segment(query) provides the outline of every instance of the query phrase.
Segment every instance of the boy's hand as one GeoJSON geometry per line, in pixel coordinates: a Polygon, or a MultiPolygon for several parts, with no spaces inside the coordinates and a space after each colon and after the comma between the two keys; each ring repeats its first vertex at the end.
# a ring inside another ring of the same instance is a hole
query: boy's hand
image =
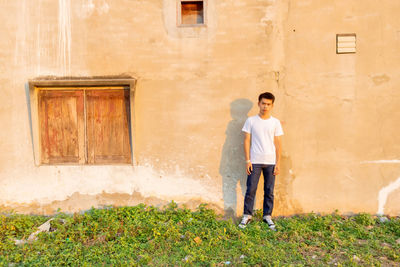
{"type": "Polygon", "coordinates": [[[279,165],[275,165],[274,169],[274,173],[272,174],[277,175],[280,173],[280,166],[279,165]]]}
{"type": "Polygon", "coordinates": [[[246,166],[246,171],[249,176],[253,170],[252,163],[250,162],[248,162],[246,166]]]}

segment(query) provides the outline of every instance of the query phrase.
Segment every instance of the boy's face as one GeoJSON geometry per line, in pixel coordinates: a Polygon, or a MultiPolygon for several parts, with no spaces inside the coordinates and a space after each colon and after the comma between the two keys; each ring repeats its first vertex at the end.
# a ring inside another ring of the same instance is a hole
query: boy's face
{"type": "Polygon", "coordinates": [[[260,109],[260,112],[263,113],[267,113],[271,111],[273,107],[273,104],[272,99],[267,99],[263,98],[259,101],[258,105],[260,109]]]}

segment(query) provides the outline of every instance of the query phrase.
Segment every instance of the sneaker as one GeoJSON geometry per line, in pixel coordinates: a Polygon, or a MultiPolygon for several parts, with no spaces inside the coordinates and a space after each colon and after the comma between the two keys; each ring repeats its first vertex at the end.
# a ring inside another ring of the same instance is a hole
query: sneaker
{"type": "Polygon", "coordinates": [[[239,225],[238,226],[243,229],[246,228],[247,224],[249,224],[250,220],[251,222],[252,216],[250,215],[245,214],[244,216],[243,214],[243,217],[239,225]]]}
{"type": "Polygon", "coordinates": [[[270,215],[267,215],[263,217],[263,222],[267,223],[269,227],[272,231],[276,231],[276,227],[273,221],[272,220],[270,215]]]}

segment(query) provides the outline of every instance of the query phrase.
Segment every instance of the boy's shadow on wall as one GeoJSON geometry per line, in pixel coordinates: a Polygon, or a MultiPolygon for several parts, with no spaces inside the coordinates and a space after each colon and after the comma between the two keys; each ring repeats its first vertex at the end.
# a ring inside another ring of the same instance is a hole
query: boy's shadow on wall
{"type": "Polygon", "coordinates": [[[237,193],[236,189],[239,181],[242,196],[244,198],[246,190],[246,181],[247,177],[245,169],[246,168],[243,145],[244,137],[242,130],[244,123],[248,117],[248,113],[254,104],[249,99],[235,99],[230,105],[230,110],[232,119],[228,124],[226,131],[226,139],[222,151],[219,171],[222,177],[222,186],[224,203],[225,217],[228,218],[236,218],[237,198],[237,193]]]}
{"type": "MultiPolygon", "coordinates": [[[[241,130],[245,121],[248,117],[248,113],[254,104],[248,99],[236,99],[230,104],[230,108],[232,120],[228,124],[226,131],[226,139],[222,151],[219,171],[222,178],[222,187],[224,203],[225,218],[230,218],[237,219],[237,207],[243,207],[243,203],[238,203],[238,199],[243,202],[245,196],[247,176],[245,168],[246,168],[243,145],[244,135],[241,130]],[[241,189],[236,189],[239,183],[241,189]]],[[[303,209],[297,201],[293,199],[293,192],[292,188],[295,177],[294,173],[291,171],[292,167],[292,162],[290,156],[283,154],[281,160],[281,171],[275,183],[275,198],[274,211],[282,215],[286,215],[299,213],[303,213],[303,209]]],[[[257,194],[263,196],[263,186],[258,186],[257,194]]],[[[260,183],[263,183],[263,178],[260,177],[260,183]]],[[[258,202],[257,197],[255,203],[258,202]]],[[[258,204],[262,204],[262,198],[261,202],[258,204]]]]}

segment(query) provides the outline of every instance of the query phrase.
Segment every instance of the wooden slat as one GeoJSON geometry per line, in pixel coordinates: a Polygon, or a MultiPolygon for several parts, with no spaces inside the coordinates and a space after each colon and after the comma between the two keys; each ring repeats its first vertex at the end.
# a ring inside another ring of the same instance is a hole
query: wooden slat
{"type": "Polygon", "coordinates": [[[86,90],[87,137],[88,164],[115,163],[131,163],[131,150],[129,134],[130,120],[129,90],[86,90]]]}
{"type": "Polygon", "coordinates": [[[354,48],[356,47],[356,43],[354,42],[340,42],[342,43],[338,43],[337,46],[339,48],[354,48]]]}
{"type": "Polygon", "coordinates": [[[337,52],[340,53],[354,53],[356,52],[356,48],[354,47],[352,48],[337,48],[337,52]]]}
{"type": "Polygon", "coordinates": [[[345,36],[339,36],[341,35],[337,36],[338,43],[339,42],[354,42],[356,41],[356,37],[355,35],[345,36]]]}
{"type": "Polygon", "coordinates": [[[53,90],[51,91],[58,90],[64,91],[67,90],[114,90],[129,89],[129,85],[124,88],[124,86],[104,86],[86,87],[69,87],[63,86],[65,87],[44,87],[39,89],[42,90],[53,90]]]}
{"type": "Polygon", "coordinates": [[[43,164],[66,163],[84,163],[84,140],[83,112],[84,108],[83,97],[83,91],[79,90],[71,91],[44,91],[39,91],[39,110],[40,132],[41,161],[43,164]]]}

